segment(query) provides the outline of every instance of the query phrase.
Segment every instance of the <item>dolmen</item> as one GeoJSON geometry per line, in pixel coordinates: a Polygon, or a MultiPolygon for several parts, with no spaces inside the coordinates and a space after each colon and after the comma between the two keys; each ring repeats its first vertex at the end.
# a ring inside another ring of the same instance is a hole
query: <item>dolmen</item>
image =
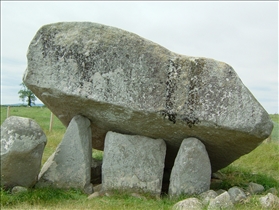
{"type": "MultiPolygon", "coordinates": [[[[180,151],[181,144],[187,145],[187,141],[194,141],[201,149],[207,151],[204,160],[210,160],[210,174],[228,165],[240,157],[250,152],[272,133],[273,124],[268,114],[243,83],[231,66],[223,62],[208,58],[188,56],[175,53],[151,41],[145,39],[135,34],[117,28],[90,22],[61,22],[42,26],[31,42],[27,53],[28,65],[23,77],[24,83],[59,119],[66,127],[76,115],[84,116],[90,120],[92,147],[96,149],[104,150],[106,135],[110,132],[126,135],[147,137],[151,141],[163,140],[166,145],[164,164],[164,172],[168,171],[169,177],[176,177],[171,175],[178,153],[184,153],[187,149],[180,151]]],[[[139,144],[138,138],[132,139],[133,144],[139,144]]],[[[179,190],[174,188],[172,192],[176,194],[179,190]]],[[[204,190],[209,187],[205,183],[204,190]]]]}

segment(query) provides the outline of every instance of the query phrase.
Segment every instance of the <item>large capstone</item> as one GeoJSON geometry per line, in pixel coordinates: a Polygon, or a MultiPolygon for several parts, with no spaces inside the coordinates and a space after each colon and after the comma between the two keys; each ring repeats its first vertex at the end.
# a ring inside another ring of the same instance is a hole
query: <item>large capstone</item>
{"type": "Polygon", "coordinates": [[[29,187],[33,187],[38,179],[38,175],[40,171],[43,152],[46,144],[47,140],[46,136],[40,126],[32,119],[14,116],[11,116],[5,120],[1,126],[1,186],[8,189],[11,189],[16,186],[29,187]]]}
{"type": "Polygon", "coordinates": [[[92,136],[92,144],[94,148],[103,150],[105,136],[108,131],[114,131],[119,133],[145,136],[156,139],[160,138],[165,140],[167,145],[166,166],[170,171],[182,140],[192,136],[201,140],[206,147],[211,161],[213,172],[226,166],[241,156],[251,151],[270,135],[273,125],[268,114],[242,82],[232,67],[225,63],[207,58],[186,56],[174,53],[157,44],[143,38],[137,35],[120,29],[90,22],[63,22],[43,26],[37,33],[30,44],[27,55],[28,65],[23,78],[24,82],[35,94],[62,122],[66,127],[75,115],[81,114],[91,120],[92,136]]]}

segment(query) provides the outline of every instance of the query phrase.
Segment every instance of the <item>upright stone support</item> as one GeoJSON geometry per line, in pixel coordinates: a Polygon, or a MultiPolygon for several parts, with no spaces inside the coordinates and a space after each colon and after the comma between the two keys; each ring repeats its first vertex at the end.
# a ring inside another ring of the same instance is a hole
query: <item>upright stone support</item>
{"type": "Polygon", "coordinates": [[[91,176],[92,147],[90,121],[86,118],[77,114],[71,121],[61,142],[58,146],[55,152],[52,154],[44,165],[39,175],[39,180],[36,187],[44,187],[48,186],[65,189],[74,188],[83,190],[84,192],[88,194],[92,193],[92,186],[90,182],[91,176]]]}
{"type": "Polygon", "coordinates": [[[209,158],[205,147],[198,139],[194,138],[188,138],[183,140],[177,155],[174,165],[172,169],[170,180],[169,193],[170,196],[178,196],[182,194],[199,194],[208,190],[209,190],[210,186],[211,172],[211,167],[209,158]]]}
{"type": "Polygon", "coordinates": [[[162,182],[166,149],[165,142],[161,139],[152,139],[147,137],[118,134],[114,132],[108,132],[106,135],[102,171],[102,188],[106,191],[115,189],[150,193],[154,195],[160,195],[162,186],[162,182]]]}

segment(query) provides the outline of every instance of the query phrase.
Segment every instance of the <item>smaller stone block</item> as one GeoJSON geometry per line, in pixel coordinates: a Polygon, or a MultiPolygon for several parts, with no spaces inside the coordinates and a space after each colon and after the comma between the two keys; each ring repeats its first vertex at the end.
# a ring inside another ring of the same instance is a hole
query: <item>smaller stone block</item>
{"type": "Polygon", "coordinates": [[[208,190],[208,191],[201,193],[199,196],[201,200],[203,205],[208,205],[211,199],[213,199],[217,197],[219,195],[213,190],[208,190]]]}
{"type": "Polygon", "coordinates": [[[279,198],[275,195],[271,194],[273,193],[269,193],[265,196],[263,196],[259,198],[260,203],[263,208],[268,209],[279,209],[279,198]]]}
{"type": "Polygon", "coordinates": [[[66,189],[74,188],[83,190],[86,194],[91,194],[93,188],[90,182],[91,178],[92,145],[91,138],[91,134],[90,121],[86,118],[77,114],[71,121],[61,142],[58,146],[55,152],[51,155],[43,166],[39,175],[39,180],[35,187],[45,187],[49,186],[57,188],[66,189]]]}
{"type": "Polygon", "coordinates": [[[246,199],[247,196],[246,195],[242,189],[238,187],[233,187],[229,189],[228,192],[231,198],[231,200],[233,203],[237,203],[242,201],[246,199]]]}
{"type": "Polygon", "coordinates": [[[16,186],[12,188],[12,194],[19,194],[25,192],[29,191],[28,190],[27,188],[20,186],[16,186]]]}
{"type": "Polygon", "coordinates": [[[198,139],[194,138],[188,138],[183,140],[175,160],[174,165],[172,169],[170,180],[169,193],[170,196],[178,196],[182,194],[199,194],[208,190],[209,190],[210,186],[211,172],[211,167],[209,158],[206,150],[204,145],[198,139]]]}
{"type": "Polygon", "coordinates": [[[125,135],[113,132],[108,132],[106,135],[102,171],[102,187],[105,192],[114,189],[143,192],[147,192],[156,195],[160,195],[162,186],[162,182],[166,149],[166,143],[161,139],[153,139],[146,137],[135,135],[125,135]]]}
{"type": "Polygon", "coordinates": [[[227,191],[219,195],[215,198],[211,200],[209,204],[207,209],[210,210],[215,210],[224,209],[229,210],[234,209],[234,206],[230,198],[230,196],[227,191]]]}
{"type": "Polygon", "coordinates": [[[175,204],[172,209],[175,210],[202,210],[203,208],[203,206],[201,202],[196,198],[190,198],[183,200],[175,204]]]}
{"type": "Polygon", "coordinates": [[[1,126],[1,186],[7,189],[11,189],[16,186],[20,186],[29,188],[34,186],[38,179],[38,175],[40,171],[41,166],[41,162],[43,153],[47,140],[46,136],[40,126],[32,119],[14,116],[11,116],[5,120],[1,126]]]}
{"type": "Polygon", "coordinates": [[[251,182],[250,182],[247,189],[250,194],[257,194],[263,192],[265,190],[263,186],[259,184],[251,182]]]}

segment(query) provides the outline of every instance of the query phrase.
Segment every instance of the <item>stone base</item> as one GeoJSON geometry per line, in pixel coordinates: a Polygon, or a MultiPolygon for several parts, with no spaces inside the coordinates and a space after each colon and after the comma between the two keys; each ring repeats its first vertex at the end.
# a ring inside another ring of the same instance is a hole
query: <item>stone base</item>
{"type": "Polygon", "coordinates": [[[211,171],[211,167],[209,158],[206,150],[204,145],[198,139],[194,138],[188,138],[183,140],[173,166],[170,178],[169,195],[172,196],[178,196],[182,194],[199,194],[206,191],[210,189],[211,171]]]}
{"type": "Polygon", "coordinates": [[[73,118],[68,127],[65,134],[63,139],[58,146],[56,150],[49,158],[44,165],[39,175],[39,180],[35,187],[48,187],[48,186],[57,188],[68,189],[73,188],[80,189],[86,193],[91,195],[93,188],[90,182],[91,178],[92,145],[91,140],[91,136],[90,121],[86,118],[82,116],[78,115],[73,118]]]}
{"type": "Polygon", "coordinates": [[[154,195],[160,195],[161,193],[166,147],[165,142],[161,139],[153,139],[141,136],[124,135],[112,132],[108,132],[106,136],[102,169],[102,187],[104,191],[115,190],[123,190],[150,193],[154,195]]]}

